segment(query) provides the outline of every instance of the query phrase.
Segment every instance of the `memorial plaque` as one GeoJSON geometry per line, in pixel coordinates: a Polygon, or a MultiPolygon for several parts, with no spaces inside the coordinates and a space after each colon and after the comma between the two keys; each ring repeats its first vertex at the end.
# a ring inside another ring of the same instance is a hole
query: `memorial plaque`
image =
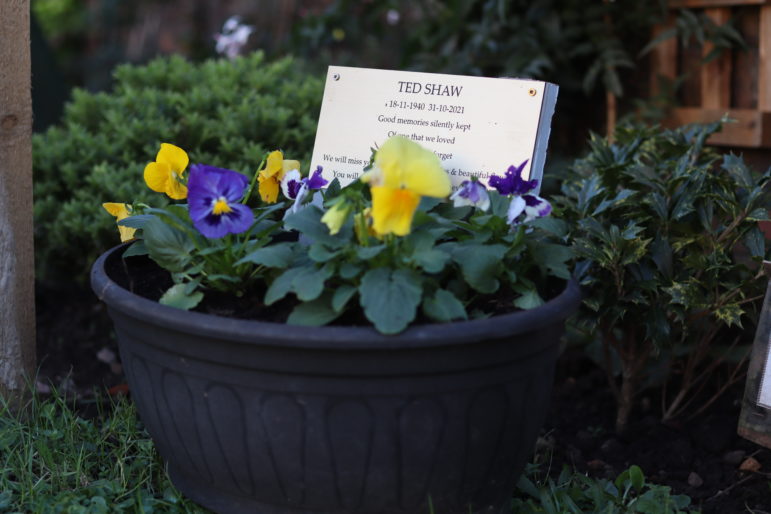
{"type": "Polygon", "coordinates": [[[527,159],[523,175],[528,178],[541,178],[549,135],[558,90],[557,86],[542,81],[501,78],[490,78],[331,66],[328,71],[311,164],[311,170],[322,165],[328,178],[337,178],[344,185],[358,178],[369,161],[372,148],[379,146],[391,135],[401,134],[436,152],[455,186],[472,176],[478,176],[486,185],[488,176],[495,174],[502,175],[510,165],[518,165],[527,159]]]}
{"type": "MultiPolygon", "coordinates": [[[[765,447],[771,448],[771,303],[771,280],[768,286],[753,345],[738,428],[739,435],[765,447]]],[[[767,276],[771,278],[771,262],[765,261],[763,265],[767,276]]]]}

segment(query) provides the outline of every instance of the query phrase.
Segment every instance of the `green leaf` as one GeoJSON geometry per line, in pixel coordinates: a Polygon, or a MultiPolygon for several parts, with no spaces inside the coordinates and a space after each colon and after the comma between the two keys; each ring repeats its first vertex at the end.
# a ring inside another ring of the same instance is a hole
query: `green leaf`
{"type": "Polygon", "coordinates": [[[438,273],[442,271],[451,257],[450,255],[443,251],[433,248],[434,249],[419,250],[414,253],[412,257],[415,263],[428,273],[438,273]]]}
{"type": "Polygon", "coordinates": [[[360,301],[366,316],[375,326],[378,331],[385,334],[393,334],[403,331],[414,318],[422,295],[421,278],[419,274],[409,270],[392,270],[384,268],[376,268],[365,273],[359,287],[360,301]]]}
{"type": "Polygon", "coordinates": [[[464,306],[453,293],[444,289],[438,289],[432,296],[424,300],[422,306],[424,313],[430,318],[439,322],[447,322],[456,319],[469,319],[464,306]]]}
{"type": "Polygon", "coordinates": [[[663,288],[663,290],[671,296],[670,303],[679,304],[689,308],[697,306],[701,301],[699,288],[698,285],[692,282],[675,282],[672,286],[663,288]]]}
{"type": "Polygon", "coordinates": [[[744,239],[744,242],[752,257],[759,257],[761,258],[765,256],[765,237],[762,231],[756,226],[749,230],[744,239]]]}
{"type": "Polygon", "coordinates": [[[270,283],[265,295],[264,302],[266,305],[270,305],[283,298],[289,293],[292,287],[292,283],[297,272],[297,268],[292,268],[285,271],[270,283]]]}
{"type": "Polygon", "coordinates": [[[128,257],[135,256],[147,255],[148,253],[144,240],[137,240],[127,248],[124,252],[122,256],[124,259],[128,257]]]}
{"type": "Polygon", "coordinates": [[[333,295],[331,304],[334,311],[337,312],[341,312],[345,307],[345,306],[357,291],[356,287],[348,284],[344,284],[336,289],[333,295]]]}
{"type": "Polygon", "coordinates": [[[531,221],[528,223],[532,226],[540,228],[554,235],[559,238],[565,237],[567,235],[569,227],[565,221],[551,216],[545,216],[531,221]]]}
{"type": "Polygon", "coordinates": [[[187,284],[181,283],[180,284],[176,284],[167,290],[162,296],[159,301],[161,304],[185,310],[189,310],[198,305],[203,298],[203,293],[199,291],[187,293],[187,284]]]}
{"type": "Polygon", "coordinates": [[[544,304],[544,300],[543,300],[535,289],[527,289],[513,302],[515,306],[521,309],[526,310],[532,309],[540,306],[544,304]]]}
{"type": "MultiPolygon", "coordinates": [[[[617,194],[614,198],[604,200],[598,204],[598,205],[591,214],[592,217],[595,217],[605,211],[610,207],[619,207],[622,202],[634,194],[634,191],[628,189],[624,189],[617,194]]],[[[548,217],[546,217],[541,219],[552,219],[548,217]]]]}
{"type": "Polygon", "coordinates": [[[730,153],[723,156],[722,168],[729,173],[740,186],[749,189],[753,188],[756,184],[749,169],[744,162],[742,157],[730,153]]]}
{"type": "Polygon", "coordinates": [[[339,270],[340,276],[344,279],[348,280],[353,278],[358,275],[362,271],[362,267],[355,264],[346,262],[341,265],[339,270]]]}
{"type": "Polygon", "coordinates": [[[237,265],[248,263],[252,263],[265,266],[271,268],[286,268],[292,263],[294,243],[276,243],[258,249],[253,251],[242,258],[235,263],[237,265]]]}
{"type": "Polygon", "coordinates": [[[371,259],[380,253],[385,249],[385,245],[376,245],[378,246],[364,247],[358,247],[356,251],[358,257],[362,260],[367,260],[371,259]]]}
{"type": "Polygon", "coordinates": [[[663,276],[668,279],[671,279],[673,272],[673,251],[667,239],[657,236],[651,245],[651,255],[658,269],[663,276]]]}
{"type": "Polygon", "coordinates": [[[195,249],[195,245],[185,232],[168,225],[155,216],[145,224],[143,229],[144,241],[150,257],[162,267],[172,272],[180,272],[184,270],[191,260],[190,254],[195,249]]]}
{"type": "Polygon", "coordinates": [[[532,257],[536,264],[540,267],[548,270],[555,276],[565,279],[569,279],[571,275],[568,263],[573,256],[572,248],[559,244],[552,244],[542,243],[532,244],[528,241],[532,257]]]}
{"type": "Polygon", "coordinates": [[[315,262],[320,263],[325,263],[339,255],[340,251],[331,251],[322,244],[318,243],[313,243],[308,250],[308,257],[315,262]]]}
{"type": "Polygon", "coordinates": [[[744,313],[739,304],[733,303],[720,307],[714,311],[714,315],[729,326],[735,325],[741,328],[742,326],[741,321],[741,317],[744,313]]]}
{"type": "Polygon", "coordinates": [[[320,221],[323,214],[317,207],[310,205],[294,213],[290,214],[286,217],[284,222],[286,227],[297,231],[313,240],[313,241],[322,243],[332,248],[338,248],[344,244],[349,239],[340,233],[336,236],[330,235],[328,227],[320,221]]]}
{"type": "Polygon", "coordinates": [[[307,302],[315,299],[323,292],[325,280],[331,275],[331,268],[326,267],[320,268],[313,266],[306,266],[299,268],[295,268],[295,275],[292,281],[291,290],[295,292],[298,298],[302,301],[307,302]]]}
{"type": "Polygon", "coordinates": [[[291,325],[314,326],[322,326],[327,324],[332,321],[340,315],[340,311],[336,311],[331,304],[331,295],[325,294],[311,301],[302,303],[296,306],[290,314],[286,322],[291,325]]]}
{"type": "Polygon", "coordinates": [[[337,197],[340,193],[342,188],[340,182],[338,178],[334,178],[326,188],[324,192],[324,196],[325,200],[330,199],[337,197]]]}
{"type": "Polygon", "coordinates": [[[143,229],[146,223],[157,216],[144,214],[142,215],[136,215],[125,218],[117,222],[118,225],[124,226],[137,229],[143,229]]]}
{"type": "Polygon", "coordinates": [[[747,215],[747,219],[754,221],[769,221],[769,213],[768,209],[760,207],[753,210],[747,215]]]}
{"type": "Polygon", "coordinates": [[[630,481],[636,492],[639,494],[645,484],[645,478],[643,472],[640,467],[636,465],[632,465],[629,469],[629,475],[630,481]]]}
{"type": "Polygon", "coordinates": [[[496,277],[502,268],[501,262],[507,250],[505,246],[501,245],[458,244],[453,247],[452,258],[460,266],[464,279],[474,289],[482,293],[493,294],[499,287],[499,282],[496,277]]]}

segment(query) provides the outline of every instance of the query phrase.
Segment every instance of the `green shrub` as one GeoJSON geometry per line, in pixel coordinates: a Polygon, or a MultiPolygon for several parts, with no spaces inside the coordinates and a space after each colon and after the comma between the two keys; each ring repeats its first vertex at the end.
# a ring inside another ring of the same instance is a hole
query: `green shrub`
{"type": "MultiPolygon", "coordinates": [[[[757,221],[768,219],[769,200],[763,191],[771,176],[771,168],[762,174],[753,173],[738,156],[720,154],[704,142],[722,126],[719,122],[707,125],[692,125],[673,130],[639,126],[621,127],[615,134],[615,143],[594,135],[588,156],[575,162],[573,179],[564,185],[563,217],[576,220],[572,236],[587,292],[582,312],[584,324],[599,340],[602,348],[596,352],[605,368],[618,405],[617,430],[624,430],[637,394],[647,386],[669,382],[661,401],[664,420],[683,414],[720,364],[731,360],[744,349],[738,344],[751,342],[751,336],[742,336],[742,321],[754,321],[766,284],[759,276],[759,262],[769,250],[757,221]]],[[[736,364],[723,386],[739,378],[741,366],[736,364]]]]}
{"type": "Polygon", "coordinates": [[[268,63],[260,52],[233,61],[213,60],[195,64],[178,57],[157,59],[145,66],[121,66],[115,71],[115,92],[93,94],[80,90],[75,92],[60,126],[54,127],[33,139],[37,271],[39,278],[52,279],[63,276],[85,281],[90,263],[103,251],[118,242],[114,219],[101,208],[101,202],[128,202],[135,200],[158,206],[162,198],[145,187],[141,178],[145,164],[153,160],[161,142],[173,142],[204,162],[252,174],[266,151],[280,147],[288,157],[300,159],[307,168],[314,139],[323,86],[321,78],[309,75],[298,62],[288,58],[268,63]]]}

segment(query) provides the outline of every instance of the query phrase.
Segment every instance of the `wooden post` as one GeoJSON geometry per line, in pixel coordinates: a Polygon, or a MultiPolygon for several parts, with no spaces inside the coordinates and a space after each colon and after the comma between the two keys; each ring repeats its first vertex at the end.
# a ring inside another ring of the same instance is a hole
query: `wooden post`
{"type": "Polygon", "coordinates": [[[26,387],[26,380],[32,378],[35,364],[34,261],[32,207],[32,162],[31,141],[32,119],[31,96],[30,13],[30,0],[0,0],[0,394],[15,403],[22,397],[26,387]]]}

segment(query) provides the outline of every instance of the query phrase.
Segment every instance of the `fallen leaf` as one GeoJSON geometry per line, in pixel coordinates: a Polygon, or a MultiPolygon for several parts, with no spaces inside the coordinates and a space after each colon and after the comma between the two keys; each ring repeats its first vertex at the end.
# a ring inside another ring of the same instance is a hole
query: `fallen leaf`
{"type": "Polygon", "coordinates": [[[594,459],[586,463],[588,467],[588,468],[592,470],[597,471],[602,470],[606,466],[605,462],[599,459],[594,459]]]}
{"type": "Polygon", "coordinates": [[[761,465],[759,461],[752,457],[748,457],[743,461],[739,467],[740,471],[756,472],[761,469],[761,465]]]}

